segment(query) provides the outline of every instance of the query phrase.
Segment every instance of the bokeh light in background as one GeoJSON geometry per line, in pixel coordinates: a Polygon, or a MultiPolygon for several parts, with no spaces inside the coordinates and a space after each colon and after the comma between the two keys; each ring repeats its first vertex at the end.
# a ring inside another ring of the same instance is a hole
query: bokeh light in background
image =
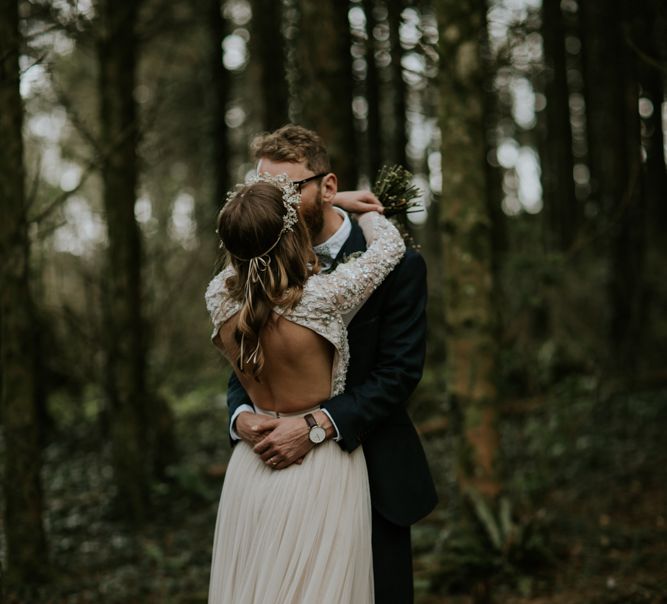
{"type": "MultiPolygon", "coordinates": [[[[532,130],[536,125],[536,114],[545,108],[546,102],[542,94],[536,94],[529,75],[542,61],[541,36],[533,31],[520,41],[512,40],[512,72],[502,69],[495,81],[499,94],[510,94],[512,126],[497,143],[496,156],[488,160],[504,169],[502,210],[508,215],[539,212],[542,208],[539,155],[535,149],[521,144],[512,135],[514,130],[532,130]]],[[[437,72],[437,60],[421,48],[435,48],[438,34],[434,15],[427,13],[421,14],[415,7],[403,10],[400,40],[404,52],[402,62],[404,80],[409,90],[407,121],[408,156],[414,165],[416,182],[424,192],[425,213],[414,213],[408,218],[417,225],[426,221],[432,195],[439,193],[442,181],[438,147],[439,136],[436,117],[431,115],[425,91],[437,72]]],[[[76,189],[84,168],[60,155],[60,142],[70,125],[65,110],[49,103],[49,111],[29,113],[28,127],[41,149],[40,171],[44,179],[65,191],[76,189]]],[[[74,226],[63,226],[56,239],[57,248],[79,253],[101,242],[102,232],[96,210],[87,198],[79,193],[76,203],[66,213],[67,221],[81,223],[74,226]],[[63,249],[63,240],[73,240],[63,249]],[[84,232],[84,239],[76,240],[84,232]]],[[[233,23],[232,32],[223,39],[222,60],[228,70],[242,74],[248,65],[250,33],[247,26],[253,14],[247,0],[228,0],[223,13],[233,23]]],[[[526,19],[530,11],[538,11],[541,3],[535,0],[493,0],[488,13],[491,48],[496,55],[508,44],[512,27],[526,19]]],[[[45,66],[31,63],[25,56],[22,61],[21,93],[25,100],[40,96],[54,98],[45,66]]],[[[41,35],[33,42],[50,55],[68,56],[72,51],[74,42],[61,32],[53,31],[41,35]]],[[[232,130],[244,126],[247,116],[243,105],[233,101],[225,114],[226,125],[232,130]]],[[[75,9],[81,18],[91,18],[92,4],[80,2],[75,7],[64,1],[53,3],[57,9],[73,17],[75,9]]],[[[170,231],[177,240],[188,247],[195,246],[196,230],[189,226],[175,227],[170,231]]],[[[172,220],[174,224],[184,224],[184,200],[194,194],[184,192],[175,197],[172,220]]],[[[364,14],[360,6],[353,6],[348,14],[352,29],[362,31],[366,26],[364,14]]],[[[146,84],[139,84],[134,95],[142,106],[152,101],[152,91],[146,84]]],[[[353,106],[356,119],[363,123],[367,113],[365,97],[355,97],[353,106]]],[[[387,29],[379,25],[373,33],[380,42],[388,40],[387,29]]],[[[388,52],[382,50],[375,56],[380,67],[390,61],[388,52]]],[[[355,57],[355,69],[364,74],[366,57],[355,57]]],[[[580,170],[575,178],[580,191],[587,184],[580,170]]],[[[641,110],[648,116],[650,109],[644,100],[641,110]]],[[[366,177],[360,183],[366,187],[370,184],[366,177]]]]}

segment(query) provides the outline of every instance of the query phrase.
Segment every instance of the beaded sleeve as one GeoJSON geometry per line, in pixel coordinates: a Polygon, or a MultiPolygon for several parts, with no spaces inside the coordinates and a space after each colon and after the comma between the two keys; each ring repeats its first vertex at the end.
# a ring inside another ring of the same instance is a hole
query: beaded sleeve
{"type": "Polygon", "coordinates": [[[344,314],[361,305],[382,282],[398,263],[404,254],[406,248],[403,239],[398,230],[391,222],[377,212],[367,212],[360,216],[359,223],[367,243],[367,250],[358,256],[346,262],[339,264],[333,272],[312,277],[313,285],[320,293],[331,297],[337,311],[344,314]]]}
{"type": "Polygon", "coordinates": [[[240,303],[232,299],[226,286],[227,279],[234,274],[234,270],[232,266],[228,266],[215,276],[210,282],[205,293],[205,298],[206,306],[213,324],[213,331],[210,338],[214,341],[222,324],[242,308],[240,303]]]}

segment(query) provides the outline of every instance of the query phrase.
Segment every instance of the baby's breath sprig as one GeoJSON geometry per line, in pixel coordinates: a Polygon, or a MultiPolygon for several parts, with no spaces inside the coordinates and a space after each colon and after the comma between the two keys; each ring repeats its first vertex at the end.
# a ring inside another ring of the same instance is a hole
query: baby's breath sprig
{"type": "Polygon", "coordinates": [[[390,217],[420,211],[421,205],[418,199],[422,193],[418,187],[412,184],[413,175],[401,165],[384,165],[378,172],[372,191],[378,198],[384,207],[384,215],[390,217]]]}

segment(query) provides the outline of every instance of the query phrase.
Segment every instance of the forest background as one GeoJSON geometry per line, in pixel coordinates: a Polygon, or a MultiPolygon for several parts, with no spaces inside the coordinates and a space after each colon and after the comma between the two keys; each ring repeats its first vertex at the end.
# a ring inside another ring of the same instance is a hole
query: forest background
{"type": "Polygon", "coordinates": [[[219,256],[214,221],[226,191],[254,168],[247,145],[253,135],[291,121],[316,129],[326,141],[342,189],[371,187],[380,165],[402,164],[422,191],[422,209],[400,221],[429,264],[429,362],[409,408],[425,445],[441,498],[437,510],[413,528],[417,603],[667,603],[667,452],[662,431],[667,427],[667,278],[667,178],[665,168],[667,41],[667,6],[658,0],[318,0],[0,0],[0,330],[1,592],[6,602],[205,602],[216,509],[229,452],[225,392],[228,369],[212,345],[203,294],[219,256]]]}

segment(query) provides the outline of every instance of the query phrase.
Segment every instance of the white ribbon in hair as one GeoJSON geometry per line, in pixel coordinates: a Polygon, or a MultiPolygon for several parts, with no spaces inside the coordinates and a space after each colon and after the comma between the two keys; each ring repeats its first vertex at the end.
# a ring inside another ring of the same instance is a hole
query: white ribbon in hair
{"type": "MultiPolygon", "coordinates": [[[[259,283],[263,290],[268,296],[262,273],[266,273],[269,268],[271,261],[271,257],[266,254],[265,255],[254,257],[249,260],[248,273],[244,289],[244,296],[249,307],[253,309],[253,299],[252,292],[254,284],[259,283]]],[[[252,353],[247,360],[248,363],[256,364],[259,352],[260,342],[259,344],[259,337],[257,343],[252,353]]],[[[242,333],[240,347],[240,357],[242,366],[247,362],[244,356],[244,342],[245,334],[242,333]]]]}

